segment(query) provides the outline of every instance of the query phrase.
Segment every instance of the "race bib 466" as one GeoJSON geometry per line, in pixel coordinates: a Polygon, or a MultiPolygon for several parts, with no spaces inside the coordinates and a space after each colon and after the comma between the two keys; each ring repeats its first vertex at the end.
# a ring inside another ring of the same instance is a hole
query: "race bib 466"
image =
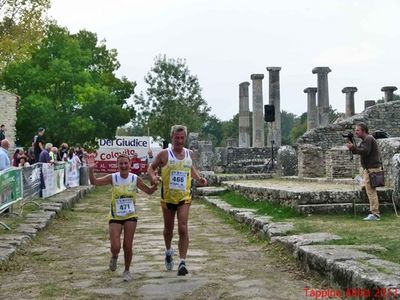
{"type": "Polygon", "coordinates": [[[169,188],[172,189],[176,190],[180,190],[184,191],[186,189],[187,177],[187,172],[183,171],[171,171],[170,176],[170,181],[169,188]]]}

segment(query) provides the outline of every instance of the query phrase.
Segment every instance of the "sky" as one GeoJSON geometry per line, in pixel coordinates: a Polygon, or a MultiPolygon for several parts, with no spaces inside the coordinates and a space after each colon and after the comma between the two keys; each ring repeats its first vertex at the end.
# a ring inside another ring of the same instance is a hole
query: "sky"
{"type": "MultiPolygon", "coordinates": [[[[364,100],[375,100],[384,97],[380,87],[393,85],[400,88],[400,38],[399,21],[400,1],[395,0],[240,0],[53,0],[48,15],[73,33],[83,29],[95,32],[100,40],[105,39],[107,47],[117,49],[121,67],[117,72],[118,76],[124,76],[138,84],[134,92],[146,91],[144,77],[154,64],[155,57],[164,54],[169,58],[185,58],[191,74],[198,76],[203,97],[211,108],[211,113],[223,120],[230,120],[239,111],[239,83],[246,81],[251,82],[250,75],[256,73],[264,74],[263,86],[264,104],[268,104],[268,72],[265,67],[281,66],[280,77],[281,109],[299,115],[307,110],[307,96],[303,91],[306,87],[317,87],[317,75],[312,73],[313,67],[328,66],[333,71],[328,75],[330,104],[340,112],[345,112],[345,95],[340,91],[347,86],[354,86],[358,88],[355,98],[356,114],[364,109],[364,100]]],[[[252,97],[250,84],[250,111],[252,97]]]]}

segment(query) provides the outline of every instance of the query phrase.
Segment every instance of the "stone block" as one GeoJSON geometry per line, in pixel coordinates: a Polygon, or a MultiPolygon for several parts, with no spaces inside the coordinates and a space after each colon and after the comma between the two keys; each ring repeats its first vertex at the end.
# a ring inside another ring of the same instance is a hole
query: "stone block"
{"type": "Polygon", "coordinates": [[[290,231],[294,229],[294,227],[292,223],[281,222],[279,223],[273,223],[265,225],[264,226],[262,230],[263,233],[270,239],[275,236],[279,236],[284,235],[290,231]]]}
{"type": "Polygon", "coordinates": [[[330,233],[321,232],[317,233],[312,233],[296,235],[287,236],[283,236],[271,237],[271,241],[280,243],[286,247],[290,252],[297,252],[298,247],[312,244],[316,243],[320,243],[333,240],[338,240],[342,238],[338,236],[330,233]]]}

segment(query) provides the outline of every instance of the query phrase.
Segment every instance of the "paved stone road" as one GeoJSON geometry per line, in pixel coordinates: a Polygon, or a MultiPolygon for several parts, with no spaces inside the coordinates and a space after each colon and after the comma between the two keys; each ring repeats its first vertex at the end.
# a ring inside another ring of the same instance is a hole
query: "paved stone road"
{"type": "MultiPolygon", "coordinates": [[[[185,277],[177,277],[176,271],[166,272],[164,265],[162,231],[162,219],[157,196],[139,195],[143,201],[139,200],[140,217],[134,241],[133,281],[128,283],[122,281],[123,256],[121,251],[117,272],[108,271],[109,252],[108,229],[106,217],[109,198],[109,188],[99,188],[77,204],[72,212],[67,212],[59,218],[32,243],[29,248],[21,252],[7,265],[7,269],[0,271],[0,299],[172,299],[305,299],[304,288],[316,285],[315,281],[307,279],[291,262],[286,263],[271,255],[277,252],[270,249],[268,243],[251,243],[245,234],[224,221],[208,206],[196,200],[191,208],[189,230],[191,241],[187,262],[190,273],[185,277]]],[[[173,238],[176,246],[177,236],[173,238]]]]}

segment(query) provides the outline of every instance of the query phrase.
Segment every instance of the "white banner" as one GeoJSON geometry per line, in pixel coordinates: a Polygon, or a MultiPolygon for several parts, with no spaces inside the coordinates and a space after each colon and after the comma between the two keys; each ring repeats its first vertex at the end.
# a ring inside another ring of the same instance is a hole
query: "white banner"
{"type": "Polygon", "coordinates": [[[65,174],[65,163],[58,163],[54,164],[48,163],[42,163],[42,169],[43,179],[45,187],[42,191],[42,198],[46,198],[56,194],[66,189],[64,184],[65,174]]]}

